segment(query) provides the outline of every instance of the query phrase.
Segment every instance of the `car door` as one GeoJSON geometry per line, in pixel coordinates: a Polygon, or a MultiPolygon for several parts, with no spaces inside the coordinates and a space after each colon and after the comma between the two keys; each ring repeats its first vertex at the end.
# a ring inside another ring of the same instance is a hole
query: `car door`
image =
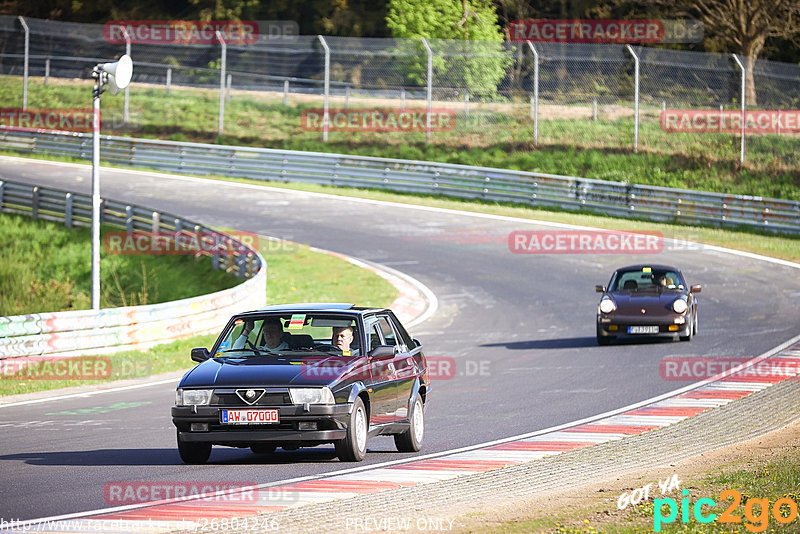
{"type": "MultiPolygon", "coordinates": [[[[393,359],[380,360],[370,359],[369,365],[371,396],[370,422],[371,426],[389,423],[396,419],[397,399],[397,389],[395,368],[393,359]]],[[[366,350],[367,354],[378,345],[384,345],[377,320],[366,321],[366,328],[368,335],[366,350]]]]}
{"type": "Polygon", "coordinates": [[[408,418],[408,403],[416,375],[416,367],[412,358],[409,353],[409,349],[402,337],[398,333],[389,315],[379,315],[378,324],[384,345],[391,345],[396,347],[396,353],[393,359],[396,385],[396,403],[393,421],[404,420],[408,418]]]}

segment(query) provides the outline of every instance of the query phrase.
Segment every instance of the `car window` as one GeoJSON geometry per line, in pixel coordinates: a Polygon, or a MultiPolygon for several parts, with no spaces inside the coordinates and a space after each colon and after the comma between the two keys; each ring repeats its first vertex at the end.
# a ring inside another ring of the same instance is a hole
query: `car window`
{"type": "Polygon", "coordinates": [[[410,349],[416,347],[416,343],[412,339],[408,333],[396,317],[392,314],[390,314],[389,317],[394,328],[400,340],[410,349]]]}
{"type": "Polygon", "coordinates": [[[333,332],[345,328],[350,328],[354,334],[350,347],[350,352],[356,355],[360,345],[360,334],[356,319],[351,316],[337,315],[326,313],[274,313],[272,314],[243,316],[235,319],[221,337],[217,351],[226,357],[245,357],[249,355],[262,353],[335,352],[339,351],[333,345],[333,332]]]}
{"type": "Polygon", "coordinates": [[[383,338],[386,345],[392,345],[398,347],[401,352],[407,352],[407,348],[405,343],[398,339],[398,337],[389,321],[388,317],[384,316],[380,316],[378,320],[378,326],[380,327],[383,338]]]}
{"type": "Polygon", "coordinates": [[[373,324],[369,329],[369,341],[370,345],[369,350],[373,349],[379,345],[383,344],[381,338],[377,324],[373,324]]]}
{"type": "Polygon", "coordinates": [[[684,289],[684,284],[679,272],[661,269],[645,268],[644,269],[632,271],[625,271],[618,273],[609,291],[645,291],[668,290],[680,290],[684,289]]]}

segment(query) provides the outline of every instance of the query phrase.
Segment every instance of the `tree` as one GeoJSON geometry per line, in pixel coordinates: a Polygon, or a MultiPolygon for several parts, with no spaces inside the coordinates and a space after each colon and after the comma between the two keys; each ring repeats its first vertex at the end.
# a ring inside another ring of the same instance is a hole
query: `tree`
{"type": "MultiPolygon", "coordinates": [[[[394,37],[435,39],[430,44],[434,57],[433,65],[434,79],[447,80],[442,84],[458,89],[462,88],[483,96],[496,96],[498,85],[505,76],[512,59],[503,46],[504,35],[498,24],[497,11],[490,0],[390,0],[386,22],[394,37]]],[[[415,62],[409,73],[409,79],[418,82],[424,78],[426,63],[415,62]]]]}
{"type": "Polygon", "coordinates": [[[748,104],[756,105],[757,99],[754,75],[754,64],[761,54],[768,38],[780,38],[795,41],[800,34],[800,3],[794,0],[681,0],[684,9],[690,14],[695,14],[704,25],[707,33],[720,41],[727,50],[736,52],[750,59],[745,62],[746,98],[748,104]]]}

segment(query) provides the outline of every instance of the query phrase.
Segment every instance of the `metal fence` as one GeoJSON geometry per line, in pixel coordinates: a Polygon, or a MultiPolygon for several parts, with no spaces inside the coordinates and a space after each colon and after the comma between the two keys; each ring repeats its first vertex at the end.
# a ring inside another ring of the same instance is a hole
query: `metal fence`
{"type": "MultiPolygon", "coordinates": [[[[548,174],[419,161],[243,147],[101,136],[101,159],[111,164],[198,175],[216,175],[286,182],[304,182],[335,186],[345,186],[522,204],[535,207],[575,210],[681,224],[700,224],[734,228],[745,227],[796,235],[800,233],[800,202],[740,195],[730,195],[548,174]]],[[[0,148],[19,152],[85,159],[91,159],[92,138],[90,134],[61,134],[8,131],[0,128],[0,148]]]]}
{"type": "MultiPolygon", "coordinates": [[[[300,129],[302,110],[310,106],[345,107],[447,108],[455,112],[454,130],[441,132],[425,127],[418,139],[453,144],[469,137],[479,146],[497,143],[637,149],[668,153],[677,143],[683,151],[705,152],[710,158],[744,159],[745,146],[738,131],[702,134],[665,132],[660,121],[664,109],[739,111],[745,109],[796,110],[800,107],[800,66],[733,56],[636,46],[563,43],[497,43],[435,39],[390,39],[319,36],[296,36],[244,45],[220,44],[132,44],[131,52],[135,65],[131,99],[154,85],[165,86],[165,99],[173,85],[218,88],[230,98],[231,90],[259,92],[262,100],[291,109],[292,137],[349,140],[361,134],[329,128],[311,132],[300,129]],[[757,100],[744,98],[754,90],[757,100]]],[[[93,64],[115,58],[125,51],[125,46],[104,41],[102,25],[0,17],[0,74],[40,77],[87,78],[93,64]]],[[[790,168],[800,165],[795,157],[800,137],[783,129],[750,135],[758,140],[746,148],[753,159],[763,162],[780,153],[790,168]]],[[[223,124],[225,98],[220,99],[219,120],[208,118],[207,131],[231,131],[236,127],[223,124]]],[[[250,125],[247,133],[256,137],[270,125],[250,125]]],[[[138,121],[125,115],[125,123],[138,121]]]]}
{"type": "MultiPolygon", "coordinates": [[[[211,255],[213,268],[226,270],[235,276],[247,280],[233,288],[192,298],[157,304],[104,309],[32,314],[0,318],[0,359],[33,356],[73,356],[106,353],[124,349],[141,348],[199,334],[218,331],[234,313],[263,306],[266,302],[266,263],[260,254],[232,237],[183,218],[126,203],[103,199],[101,214],[102,223],[124,228],[130,232],[152,232],[159,235],[214,236],[229,245],[230,255],[211,255]]],[[[91,196],[8,181],[0,181],[0,212],[24,214],[36,219],[63,222],[67,227],[91,225],[91,196]]]]}

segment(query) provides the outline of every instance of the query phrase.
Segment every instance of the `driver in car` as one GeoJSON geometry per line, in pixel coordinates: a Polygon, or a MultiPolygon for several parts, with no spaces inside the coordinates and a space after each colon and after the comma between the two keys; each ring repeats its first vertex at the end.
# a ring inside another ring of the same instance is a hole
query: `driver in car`
{"type": "MultiPolygon", "coordinates": [[[[258,346],[271,350],[284,350],[289,349],[288,343],[282,340],[283,328],[279,319],[268,319],[263,322],[261,337],[261,341],[258,346]]],[[[247,321],[240,335],[235,341],[232,348],[237,349],[242,348],[248,345],[255,348],[249,341],[248,337],[254,326],[253,321],[247,321]]]]}
{"type": "Polygon", "coordinates": [[[332,345],[342,351],[346,356],[348,352],[353,356],[358,355],[358,348],[351,349],[351,344],[354,338],[353,332],[353,328],[349,326],[345,327],[334,327],[332,333],[332,345]]]}

